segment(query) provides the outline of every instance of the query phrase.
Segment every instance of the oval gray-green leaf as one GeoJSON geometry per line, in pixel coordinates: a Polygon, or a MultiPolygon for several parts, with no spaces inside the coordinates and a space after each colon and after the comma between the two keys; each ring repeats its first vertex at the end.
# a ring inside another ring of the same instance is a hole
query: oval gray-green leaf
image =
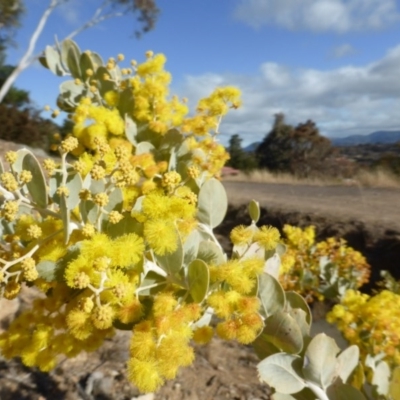
{"type": "Polygon", "coordinates": [[[105,184],[104,180],[96,180],[92,179],[90,185],[90,190],[93,195],[96,194],[100,193],[105,192],[105,184]]]}
{"type": "Polygon", "coordinates": [[[264,337],[263,332],[253,341],[252,345],[256,354],[260,359],[264,359],[274,354],[282,352],[281,351],[281,350],[272,344],[268,339],[264,337]]]}
{"type": "Polygon", "coordinates": [[[180,146],[184,139],[183,135],[176,129],[175,128],[168,130],[168,132],[163,136],[158,149],[161,150],[168,150],[168,153],[169,152],[171,148],[177,149],[180,146]]]}
{"type": "Polygon", "coordinates": [[[189,265],[193,260],[197,258],[197,256],[201,239],[201,237],[200,233],[196,230],[195,230],[190,233],[190,234],[186,239],[185,243],[183,244],[184,258],[184,263],[185,265],[189,265]]]}
{"type": "Polygon", "coordinates": [[[187,178],[188,180],[190,179],[187,172],[187,163],[183,161],[179,161],[176,166],[176,171],[180,174],[183,181],[185,181],[187,178]]]}
{"type": "Polygon", "coordinates": [[[89,54],[92,60],[95,70],[101,66],[103,66],[104,63],[101,57],[98,53],[94,52],[92,52],[89,54]]]}
{"type": "Polygon", "coordinates": [[[227,195],[224,187],[221,182],[213,178],[204,183],[201,187],[198,197],[198,212],[197,216],[199,221],[213,228],[219,225],[224,220],[228,205],[227,195]]]}
{"type": "Polygon", "coordinates": [[[145,197],[146,196],[141,196],[137,198],[135,203],[133,207],[132,208],[131,212],[141,212],[142,210],[142,204],[145,197]]]}
{"type": "Polygon", "coordinates": [[[285,306],[285,293],[282,287],[276,278],[271,275],[267,273],[264,273],[259,276],[259,290],[258,295],[261,301],[263,308],[264,313],[263,314],[267,317],[276,313],[283,310],[285,306]]]}
{"type": "Polygon", "coordinates": [[[108,212],[112,211],[116,211],[120,212],[122,211],[123,201],[123,194],[121,189],[119,188],[115,188],[109,195],[109,200],[107,204],[104,208],[108,212]]]}
{"type": "Polygon", "coordinates": [[[203,260],[206,264],[211,265],[219,265],[225,262],[225,258],[223,253],[220,247],[213,242],[204,240],[200,242],[197,255],[197,258],[203,260]]]}
{"type": "Polygon", "coordinates": [[[37,159],[32,153],[27,153],[23,159],[22,168],[31,172],[32,176],[32,180],[26,184],[29,192],[34,202],[42,208],[46,208],[48,203],[47,187],[45,177],[41,167],[37,159]]]}
{"type": "Polygon", "coordinates": [[[137,220],[133,218],[128,214],[123,216],[125,217],[115,225],[107,221],[107,223],[104,228],[106,233],[113,239],[120,236],[131,233],[135,233],[139,236],[143,237],[143,224],[138,222],[137,220]]]}
{"type": "Polygon", "coordinates": [[[175,171],[177,167],[177,160],[176,153],[174,148],[171,148],[170,151],[170,153],[168,165],[168,171],[175,171]]]}
{"type": "Polygon", "coordinates": [[[111,74],[111,79],[118,82],[121,81],[122,75],[121,68],[117,64],[114,68],[109,71],[110,76],[111,74]]]}
{"type": "MultiPolygon", "coordinates": [[[[66,201],[67,207],[71,210],[77,206],[80,202],[79,193],[82,188],[82,179],[79,173],[76,172],[71,168],[68,169],[69,174],[66,181],[65,185],[69,191],[69,195],[66,201]]],[[[55,203],[60,204],[60,197],[57,193],[57,189],[62,183],[62,175],[59,171],[50,177],[49,184],[49,192],[50,196],[55,203]]]]}
{"type": "Polygon", "coordinates": [[[297,293],[292,291],[285,292],[286,296],[286,306],[290,306],[290,308],[294,309],[299,308],[303,310],[306,314],[306,320],[309,325],[311,325],[312,321],[312,314],[310,309],[307,303],[303,297],[297,293]]]}
{"type": "Polygon", "coordinates": [[[14,163],[13,165],[13,169],[16,173],[20,174],[23,169],[23,161],[24,157],[28,154],[32,154],[28,149],[24,148],[17,150],[17,159],[14,163]]]}
{"type": "Polygon", "coordinates": [[[389,395],[392,396],[393,400],[400,400],[400,365],[393,370],[390,384],[389,389],[389,395]]]}
{"type": "Polygon", "coordinates": [[[100,93],[104,96],[105,93],[111,90],[115,90],[116,89],[116,85],[113,81],[104,79],[104,75],[106,75],[110,76],[109,72],[105,67],[101,66],[97,69],[96,74],[96,78],[100,84],[100,93]]]}
{"type": "Polygon", "coordinates": [[[88,201],[81,201],[79,205],[80,215],[81,213],[82,218],[85,223],[90,223],[94,225],[96,223],[98,214],[100,210],[99,206],[92,201],[90,200],[86,200],[88,201]]]}
{"type": "Polygon", "coordinates": [[[260,362],[257,367],[260,379],[276,390],[278,392],[285,394],[290,394],[299,392],[306,386],[301,376],[301,359],[300,357],[283,353],[278,353],[267,358],[260,362]]]}
{"type": "Polygon", "coordinates": [[[189,289],[189,292],[194,302],[199,303],[203,301],[208,292],[210,276],[208,267],[206,263],[202,260],[196,259],[189,264],[188,269],[188,273],[187,277],[189,289]]]}
{"type": "Polygon", "coordinates": [[[95,70],[92,59],[89,54],[85,51],[80,55],[79,64],[82,76],[82,79],[85,80],[89,77],[91,76],[87,75],[87,70],[92,70],[93,74],[95,70]]]}
{"type": "Polygon", "coordinates": [[[60,94],[65,102],[70,105],[74,106],[78,105],[83,95],[88,94],[83,84],[77,84],[74,80],[69,80],[61,83],[59,88],[60,94]]]}
{"type": "Polygon", "coordinates": [[[67,39],[63,41],[62,40],[60,52],[61,56],[61,59],[64,65],[66,66],[68,65],[67,61],[68,55],[69,50],[72,48],[78,53],[80,54],[80,50],[78,46],[74,41],[70,39],[67,39]]]}
{"type": "Polygon", "coordinates": [[[38,61],[39,61],[41,65],[47,69],[50,69],[45,56],[40,56],[39,58],[38,56],[38,61]]]}
{"type": "Polygon", "coordinates": [[[388,394],[389,388],[389,382],[391,373],[390,369],[388,365],[385,361],[381,361],[376,364],[376,365],[373,371],[372,385],[374,385],[378,394],[385,396],[388,394]]]}
{"type": "Polygon", "coordinates": [[[202,317],[191,325],[192,330],[194,330],[201,327],[210,325],[213,315],[213,309],[210,307],[208,307],[203,314],[202,317]]]}
{"type": "Polygon", "coordinates": [[[304,339],[305,337],[309,338],[310,332],[310,325],[307,321],[307,315],[305,311],[299,308],[294,308],[296,309],[289,309],[288,313],[296,322],[300,329],[301,333],[304,339]]]}
{"type": "Polygon", "coordinates": [[[265,327],[263,331],[264,338],[269,341],[275,346],[281,350],[293,354],[299,354],[303,348],[303,338],[301,330],[295,319],[285,312],[280,311],[268,317],[265,321],[265,327]]]}
{"type": "Polygon", "coordinates": [[[367,400],[363,394],[358,390],[354,387],[348,384],[334,384],[328,388],[326,392],[330,400],[367,400]]]}
{"type": "Polygon", "coordinates": [[[178,240],[177,245],[177,249],[174,253],[168,254],[161,256],[156,254],[156,258],[160,267],[169,274],[173,275],[179,272],[182,267],[183,263],[183,248],[180,236],[181,235],[177,234],[178,240]]]}
{"type": "Polygon", "coordinates": [[[326,334],[322,333],[315,336],[311,341],[308,346],[304,356],[307,360],[306,364],[303,368],[304,377],[311,382],[316,384],[324,389],[331,385],[336,377],[336,355],[339,353],[340,349],[337,345],[334,339],[329,337],[326,334]]]}
{"type": "Polygon", "coordinates": [[[279,273],[281,264],[281,260],[278,254],[276,253],[266,259],[265,263],[264,272],[265,272],[271,275],[275,278],[278,279],[279,277],[279,273]]]}
{"type": "Polygon", "coordinates": [[[46,63],[48,67],[55,75],[60,76],[64,75],[63,70],[61,66],[59,53],[51,46],[46,46],[45,51],[45,53],[46,63]]]}
{"type": "Polygon", "coordinates": [[[133,120],[128,114],[125,114],[125,135],[129,142],[136,146],[137,146],[137,142],[136,138],[137,134],[137,125],[133,120]]]}
{"type": "Polygon", "coordinates": [[[77,78],[82,79],[81,68],[80,70],[79,61],[81,52],[79,48],[75,42],[71,40],[67,39],[67,40],[63,41],[61,45],[61,53],[63,61],[68,67],[71,74],[75,79],[77,78]]]}
{"type": "Polygon", "coordinates": [[[184,140],[182,144],[179,147],[177,152],[177,156],[179,157],[183,157],[188,155],[190,151],[190,146],[188,142],[188,140],[184,140]]]}
{"type": "Polygon", "coordinates": [[[282,243],[278,243],[277,247],[276,248],[276,253],[281,257],[286,253],[287,247],[286,245],[282,243]]]}
{"type": "Polygon", "coordinates": [[[337,371],[344,384],[348,379],[354,370],[358,366],[360,353],[358,346],[352,345],[339,354],[337,358],[337,371]]]}
{"type": "Polygon", "coordinates": [[[72,173],[74,174],[69,175],[67,179],[66,185],[69,191],[69,195],[67,199],[66,200],[66,204],[69,209],[72,210],[80,203],[79,191],[80,192],[82,188],[82,179],[79,173],[72,173]]]}
{"type": "Polygon", "coordinates": [[[254,223],[257,223],[259,221],[260,215],[260,211],[259,202],[256,201],[252,199],[248,207],[248,210],[250,217],[254,223]]]}
{"type": "Polygon", "coordinates": [[[137,155],[151,153],[155,148],[153,144],[149,142],[140,142],[136,147],[135,155],[137,155]]]}
{"type": "Polygon", "coordinates": [[[141,283],[140,286],[141,289],[139,293],[142,295],[154,295],[159,292],[164,288],[167,283],[166,278],[160,275],[153,271],[149,271],[144,278],[141,283]]]}
{"type": "Polygon", "coordinates": [[[36,265],[36,268],[39,274],[39,277],[47,281],[47,282],[51,282],[56,280],[56,263],[53,261],[43,260],[36,265]]]}

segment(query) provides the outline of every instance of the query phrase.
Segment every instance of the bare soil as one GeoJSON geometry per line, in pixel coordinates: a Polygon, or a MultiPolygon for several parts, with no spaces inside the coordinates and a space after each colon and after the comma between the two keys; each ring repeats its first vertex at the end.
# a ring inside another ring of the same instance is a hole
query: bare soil
{"type": "MultiPolygon", "coordinates": [[[[125,377],[129,332],[119,332],[113,339],[106,342],[102,349],[90,354],[84,353],[74,359],[63,360],[53,372],[46,374],[34,369],[24,367],[19,360],[6,361],[0,356],[0,400],[78,399],[89,400],[97,399],[112,400],[138,399],[175,400],[206,400],[211,399],[270,400],[270,389],[258,381],[256,367],[258,361],[251,348],[231,342],[224,342],[216,338],[210,345],[197,347],[195,363],[191,367],[182,369],[175,380],[169,382],[155,396],[141,397],[137,389],[130,384],[125,377]]],[[[372,285],[364,289],[369,290],[378,278],[380,269],[387,269],[400,279],[400,190],[390,189],[361,189],[357,187],[342,187],[224,182],[230,201],[230,206],[224,222],[215,230],[226,251],[230,251],[228,236],[234,225],[250,223],[246,208],[249,201],[254,198],[260,202],[262,209],[260,224],[269,224],[281,228],[286,223],[300,226],[315,225],[319,240],[331,236],[345,237],[352,247],[363,252],[372,267],[372,285]]],[[[29,306],[34,293],[26,290],[21,299],[10,302],[0,300],[0,332],[19,309],[29,306]]],[[[0,141],[0,154],[11,148],[15,149],[15,145],[0,141]]]]}

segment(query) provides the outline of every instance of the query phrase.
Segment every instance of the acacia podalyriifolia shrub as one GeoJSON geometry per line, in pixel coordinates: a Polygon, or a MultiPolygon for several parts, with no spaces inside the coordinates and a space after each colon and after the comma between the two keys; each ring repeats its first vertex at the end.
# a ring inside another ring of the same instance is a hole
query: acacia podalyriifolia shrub
{"type": "Polygon", "coordinates": [[[60,163],[47,159],[41,165],[29,150],[7,153],[0,172],[1,213],[0,292],[6,300],[17,297],[23,285],[35,286],[40,294],[30,309],[17,316],[6,331],[0,335],[0,351],[5,358],[21,357],[23,364],[49,371],[54,368],[60,355],[73,357],[84,351],[94,351],[119,329],[132,331],[127,377],[144,392],[156,391],[165,381],[176,376],[179,367],[190,365],[195,357],[190,341],[207,344],[215,333],[224,339],[252,345],[263,360],[258,367],[260,378],[276,390],[275,399],[314,395],[317,399],[365,398],[360,391],[348,383],[359,358],[358,346],[351,346],[341,353],[334,340],[323,334],[310,336],[311,314],[306,301],[293,291],[285,292],[278,280],[280,257],[284,251],[278,230],[269,226],[256,227],[260,211],[255,200],[250,205],[251,226],[235,229],[230,235],[235,247],[229,260],[212,232],[222,222],[227,208],[226,193],[218,178],[228,155],[217,139],[222,116],[240,106],[240,92],[234,87],[217,88],[209,97],[200,100],[194,115],[188,116],[187,102],[169,94],[170,74],[164,70],[165,55],[147,52],[143,64],[132,60],[128,67],[119,67],[124,61],[123,54],[104,62],[97,53],[80,51],[75,42],[67,39],[59,48],[47,47],[40,62],[58,76],[72,76],[61,84],[57,107],[69,113],[74,125],[71,135],[60,143],[60,163]],[[212,316],[216,317],[216,324],[210,325],[212,316]]]}

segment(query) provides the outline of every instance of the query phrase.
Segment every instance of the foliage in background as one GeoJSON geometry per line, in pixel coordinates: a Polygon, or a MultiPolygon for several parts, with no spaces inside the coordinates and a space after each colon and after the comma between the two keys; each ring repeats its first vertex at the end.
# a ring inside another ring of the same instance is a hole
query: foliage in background
{"type": "Polygon", "coordinates": [[[227,163],[227,165],[233,168],[243,171],[250,171],[257,168],[258,164],[254,154],[247,152],[243,150],[241,144],[242,140],[239,135],[236,134],[231,136],[227,150],[230,156],[230,158],[227,163]]]}
{"type": "MultiPolygon", "coordinates": [[[[26,105],[30,103],[29,93],[25,90],[14,87],[11,87],[1,104],[4,104],[12,106],[19,107],[26,105]]],[[[10,65],[5,65],[0,62],[0,87],[2,86],[15,67],[10,65]]]]}
{"type": "Polygon", "coordinates": [[[372,164],[372,168],[375,169],[382,169],[390,172],[394,174],[395,176],[400,177],[400,143],[396,144],[398,145],[393,145],[397,147],[397,153],[391,152],[382,155],[372,164]]]}
{"type": "MultiPolygon", "coordinates": [[[[83,31],[96,25],[107,19],[124,16],[130,13],[139,13],[138,21],[141,23],[141,29],[135,31],[138,37],[142,32],[146,32],[154,28],[159,12],[154,0],[104,0],[95,10],[93,16],[82,25],[69,34],[65,39],[71,39],[83,31]]],[[[54,10],[68,2],[70,0],[50,0],[29,40],[25,53],[11,73],[0,87],[0,102],[1,104],[7,94],[20,74],[34,62],[39,56],[34,54],[37,41],[48,19],[54,10]]],[[[20,16],[20,10],[24,10],[21,4],[21,0],[1,0],[0,6],[4,12],[4,28],[8,39],[9,35],[9,29],[18,25],[18,21],[20,16]]],[[[0,50],[4,50],[5,40],[1,43],[0,50]]],[[[0,24],[0,32],[2,27],[0,24]]]]}
{"type": "Polygon", "coordinates": [[[400,310],[398,306],[400,303],[400,295],[388,290],[383,290],[374,295],[367,295],[355,290],[348,290],[342,298],[340,304],[335,305],[332,310],[327,316],[328,322],[335,323],[342,332],[344,336],[350,343],[358,345],[364,359],[367,355],[376,356],[384,354],[384,358],[392,367],[400,365],[400,310]]]}
{"type": "MultiPolygon", "coordinates": [[[[49,138],[52,138],[58,131],[59,126],[52,121],[41,117],[41,112],[32,105],[28,92],[18,88],[12,87],[0,105],[0,139],[17,143],[26,144],[33,147],[39,147],[46,150],[49,150],[49,138]]],[[[0,86],[2,85],[14,68],[13,66],[0,64],[0,86]]]]}
{"type": "Polygon", "coordinates": [[[20,19],[24,11],[24,7],[21,0],[0,0],[0,52],[4,50],[6,46],[12,43],[12,39],[16,28],[20,27],[20,19]]]}
{"type": "Polygon", "coordinates": [[[52,120],[43,118],[40,116],[40,112],[30,107],[26,107],[22,109],[17,107],[0,104],[0,140],[11,141],[15,143],[19,143],[28,145],[32,147],[39,147],[46,150],[48,149],[48,137],[51,137],[58,132],[58,127],[52,120]]]}
{"type": "Polygon", "coordinates": [[[337,300],[344,294],[347,289],[357,289],[368,283],[370,275],[370,267],[365,258],[361,253],[346,245],[346,241],[342,239],[330,238],[320,242],[315,242],[315,226],[309,226],[303,229],[285,224],[283,230],[286,237],[284,242],[287,246],[287,251],[282,257],[282,265],[279,279],[285,290],[293,290],[301,294],[309,302],[316,300],[322,301],[326,299],[337,300]]]}
{"type": "Polygon", "coordinates": [[[316,173],[326,169],[325,165],[333,150],[331,143],[326,137],[321,136],[314,122],[310,121],[299,125],[295,128],[285,123],[284,114],[280,113],[275,115],[275,121],[272,130],[265,137],[256,150],[256,154],[258,158],[260,167],[268,169],[275,172],[288,172],[300,177],[309,177],[312,173],[316,173]]]}

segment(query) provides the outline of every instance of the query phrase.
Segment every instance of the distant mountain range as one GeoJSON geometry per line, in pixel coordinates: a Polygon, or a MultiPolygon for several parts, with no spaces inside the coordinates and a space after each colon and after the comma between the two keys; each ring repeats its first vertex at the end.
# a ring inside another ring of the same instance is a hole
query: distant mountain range
{"type": "Polygon", "coordinates": [[[387,144],[395,143],[400,141],[400,131],[377,131],[367,135],[353,135],[341,138],[329,138],[334,146],[352,146],[362,144],[378,144],[376,143],[387,144]]]}
{"type": "MultiPolygon", "coordinates": [[[[345,137],[339,138],[329,138],[334,146],[355,146],[361,144],[388,144],[395,143],[400,141],[400,131],[377,131],[367,135],[353,135],[345,137]]],[[[258,146],[262,142],[255,142],[243,148],[244,151],[249,152],[254,152],[258,146]]]]}

